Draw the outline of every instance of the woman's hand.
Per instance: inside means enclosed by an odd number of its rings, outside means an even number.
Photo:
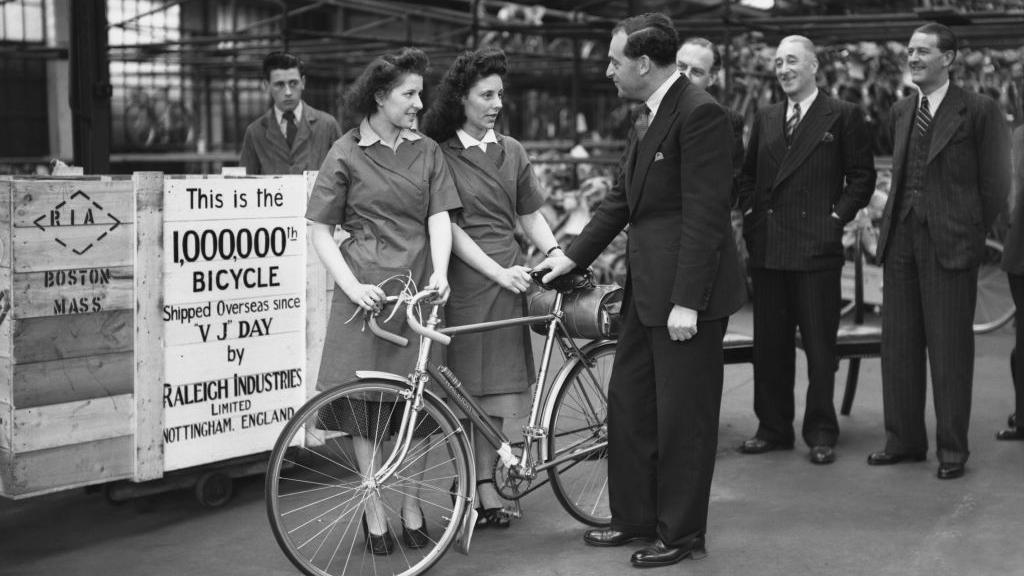
[[[531,279],[528,268],[518,265],[514,265],[507,268],[500,268],[492,279],[504,289],[512,292],[518,294],[525,292],[529,287],[531,283]]]
[[[450,294],[450,288],[446,274],[435,270],[430,276],[426,289],[435,289],[438,291],[440,302],[442,303],[446,302]]]
[[[364,284],[358,283],[344,290],[345,293],[353,303],[367,311],[371,311],[380,308],[385,301],[386,295],[384,291],[378,286],[371,284]]]

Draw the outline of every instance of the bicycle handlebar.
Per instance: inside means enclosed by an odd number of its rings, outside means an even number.
[[[406,347],[408,344],[408,339],[404,337],[386,330],[381,327],[378,322],[375,314],[367,314],[367,324],[371,332],[378,337],[401,347]]]
[[[408,303],[406,309],[407,322],[414,332],[420,335],[446,346],[450,343],[451,337],[423,325],[418,320],[415,316],[416,305],[421,301],[438,295],[437,289],[429,289],[418,292]]]

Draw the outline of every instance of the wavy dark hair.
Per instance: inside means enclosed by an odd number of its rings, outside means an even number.
[[[398,85],[405,75],[410,74],[427,75],[429,68],[429,58],[422,50],[415,48],[404,48],[400,52],[381,56],[373,60],[363,71],[344,95],[343,99],[347,109],[365,117],[372,115],[378,108],[376,97],[381,92],[387,93]]]
[[[648,56],[655,65],[662,67],[675,65],[675,57],[679,44],[678,34],[671,19],[662,13],[648,13],[627,18],[621,21],[612,29],[612,36],[621,31],[628,35],[624,49],[624,56],[634,60],[644,55]]]
[[[276,51],[268,54],[263,60],[262,67],[263,79],[269,81],[271,72],[277,69],[287,70],[297,67],[300,77],[305,75],[305,67],[303,61],[298,57],[290,53],[280,51]]]
[[[508,74],[508,58],[502,50],[495,48],[485,48],[474,51],[467,51],[459,55],[443,76],[437,93],[423,118],[421,132],[438,142],[442,142],[454,136],[457,130],[462,127],[466,120],[465,110],[462,100],[479,80],[496,74],[503,78]]]

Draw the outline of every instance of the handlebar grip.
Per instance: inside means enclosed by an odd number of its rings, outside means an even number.
[[[387,331],[380,326],[375,315],[369,314],[367,317],[367,324],[371,332],[378,337],[401,347],[406,347],[408,344],[408,339],[397,334]]]
[[[416,306],[422,299],[433,297],[437,295],[437,290],[425,290],[417,294],[408,304],[406,310],[407,321],[412,330],[418,334],[446,346],[450,344],[451,340],[450,336],[440,333],[421,324],[415,316]]]

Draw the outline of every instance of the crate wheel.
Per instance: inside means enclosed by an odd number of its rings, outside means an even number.
[[[219,472],[205,472],[198,479],[195,486],[195,495],[200,504],[209,508],[216,508],[224,505],[229,501],[233,493],[232,478],[226,474]]]

